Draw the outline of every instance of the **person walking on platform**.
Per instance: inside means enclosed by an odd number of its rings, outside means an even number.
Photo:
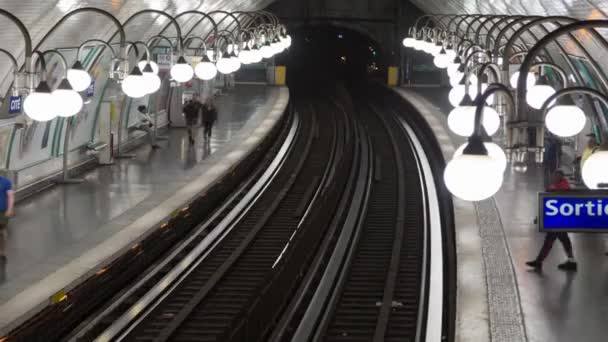
[[[5,252],[6,236],[7,232],[6,231],[8,223],[9,218],[14,216],[14,193],[12,183],[9,179],[4,177],[0,176],[0,267],[3,267],[6,262],[6,250]]]
[[[151,128],[153,127],[153,123],[150,117],[147,112],[147,107],[144,105],[140,105],[138,108],[139,118],[139,122],[135,129],[146,132],[150,144],[153,149],[161,148],[157,143],[156,145],[155,135]]]
[[[535,260],[526,262],[527,265],[536,269],[542,269],[542,264],[550,252],[555,241],[555,240],[559,240],[562,244],[568,259],[563,263],[558,265],[558,268],[564,270],[571,270],[573,271],[577,269],[577,264],[574,258],[571,240],[566,232],[551,232],[546,233],[543,245],[536,259]],[[558,169],[553,174],[553,179],[547,190],[548,192],[557,191],[568,191],[571,189],[568,181],[565,177],[563,171]]]
[[[209,97],[205,103],[203,107],[203,112],[202,110],[203,115],[202,117],[204,129],[204,135],[207,142],[209,142],[212,134],[212,129],[214,124],[217,120],[218,116],[218,112],[214,102],[213,97]]]
[[[194,128],[198,121],[199,113],[202,109],[202,105],[199,100],[198,95],[194,95],[192,99],[187,102],[183,108],[183,110],[185,117],[188,134],[190,144],[193,145],[195,141],[193,132]]]

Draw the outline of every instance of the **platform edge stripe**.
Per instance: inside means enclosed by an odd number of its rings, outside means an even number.
[[[456,338],[456,342],[483,341],[490,341],[490,322],[488,298],[487,293],[486,270],[483,261],[482,242],[476,208],[472,203],[453,197],[454,211],[454,221],[456,240],[456,248],[458,269],[457,273]],[[445,114],[422,96],[409,89],[391,88],[403,99],[412,104],[429,125],[440,143],[445,160],[451,160],[455,149],[455,144],[450,135]]]

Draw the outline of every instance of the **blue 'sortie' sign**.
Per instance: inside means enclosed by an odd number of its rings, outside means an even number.
[[[20,96],[11,96],[9,102],[9,112],[10,114],[14,114],[21,113],[22,109],[22,97]]]
[[[557,192],[541,193],[539,196],[539,227],[541,231],[592,232],[601,232],[608,233],[608,192],[604,191],[573,191],[571,192]]]

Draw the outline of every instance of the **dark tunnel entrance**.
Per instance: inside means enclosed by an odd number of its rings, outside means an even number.
[[[293,41],[289,54],[277,63],[285,63],[288,70],[288,82],[294,81],[323,82],[338,80],[351,81],[364,79],[369,77],[380,78],[386,74],[386,56],[380,45],[374,40],[368,36],[352,29],[330,25],[306,25],[290,29]]]

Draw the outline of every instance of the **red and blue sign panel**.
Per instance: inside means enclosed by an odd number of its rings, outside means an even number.
[[[567,192],[551,192],[539,194],[539,230],[545,232],[595,232],[608,233],[608,191],[571,191]]]

